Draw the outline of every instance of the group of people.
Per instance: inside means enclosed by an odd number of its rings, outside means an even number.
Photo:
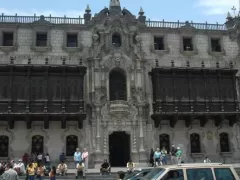
[[[18,180],[18,176],[21,175],[26,174],[26,180],[32,180],[36,179],[41,180],[46,176],[46,172],[48,172],[48,174],[47,174],[50,178],[50,180],[55,180],[56,174],[56,167],[54,166],[49,169],[49,171],[46,171],[46,167],[41,163],[43,162],[32,162],[28,164],[27,163],[26,169],[24,163],[20,159],[18,163],[13,162],[15,161],[6,162],[3,167],[2,165],[1,165],[3,172],[2,171],[2,176],[3,180]]]
[[[173,144],[170,152],[169,153],[165,147],[164,147],[160,150],[158,147],[155,152],[153,151],[155,150],[151,149],[150,158],[149,162],[152,167],[155,167],[168,164],[168,162],[167,155],[170,154],[171,158],[171,163],[174,164],[178,164],[182,163],[182,156],[183,152],[181,148],[179,147],[176,148],[174,144]]]

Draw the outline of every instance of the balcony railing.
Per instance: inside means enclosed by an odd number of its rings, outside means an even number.
[[[161,21],[153,21],[149,20],[145,22],[147,27],[160,28],[168,28],[177,29],[182,27],[187,26],[187,25],[197,29],[204,30],[227,30],[225,24],[217,24],[219,23],[214,24],[202,23],[184,22],[179,22],[181,21],[175,22],[168,22],[163,20]]]
[[[23,24],[32,23],[40,20],[41,18],[41,16],[35,16],[37,15],[31,16],[19,16],[16,14],[15,16],[7,15],[2,14],[1,16],[0,14],[0,23],[19,23]],[[84,18],[81,18],[80,16],[77,18],[70,18],[65,16],[63,17],[52,17],[50,14],[48,17],[44,17],[44,21],[45,20],[53,24],[84,24]]]
[[[225,24],[217,24],[219,23],[213,24],[203,23],[183,22],[179,22],[181,21],[175,22],[168,22],[163,20],[161,21],[151,21],[150,19],[145,22],[147,27],[154,28],[168,28],[177,29],[187,25],[189,25],[197,29],[204,30],[226,30],[226,28]],[[40,20],[42,16],[35,16],[37,15],[31,16],[25,16],[11,15],[7,15],[1,14],[0,17],[0,23],[27,23],[32,23]],[[50,14],[48,17],[44,17],[44,21],[45,20],[53,24],[84,24],[84,18],[79,17],[77,18],[72,18],[64,16],[65,17],[52,17]]]

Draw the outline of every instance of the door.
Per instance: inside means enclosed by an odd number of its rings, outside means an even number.
[[[114,132],[110,135],[109,136],[109,161],[112,167],[126,167],[126,165],[130,158],[130,135],[125,132]]]

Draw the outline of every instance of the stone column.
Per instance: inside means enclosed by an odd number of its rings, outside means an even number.
[[[132,137],[132,140],[131,145],[132,143],[131,154],[132,154],[131,158],[133,162],[138,162],[139,160],[137,148],[137,137],[136,135],[137,123],[134,121],[132,125],[132,135],[131,133]]]
[[[138,104],[139,125],[139,163],[143,165],[146,165],[147,161],[146,151],[144,147],[144,140],[143,125],[143,107],[146,105],[143,103],[139,103],[141,104]]]
[[[102,157],[101,147],[101,143],[100,128],[101,118],[100,120],[101,110],[101,106],[100,104],[96,104],[95,106],[96,112],[96,143],[95,158],[95,164],[97,165],[101,163],[102,162],[102,158],[101,155]]]

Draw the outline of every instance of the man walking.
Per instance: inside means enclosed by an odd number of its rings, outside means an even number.
[[[8,167],[8,170],[5,171],[2,176],[3,180],[18,180],[18,176],[16,171],[13,169],[13,165],[9,163],[7,167]]]
[[[174,144],[173,143],[171,150],[171,152],[170,152],[172,164],[177,164],[176,154],[177,150]]]

